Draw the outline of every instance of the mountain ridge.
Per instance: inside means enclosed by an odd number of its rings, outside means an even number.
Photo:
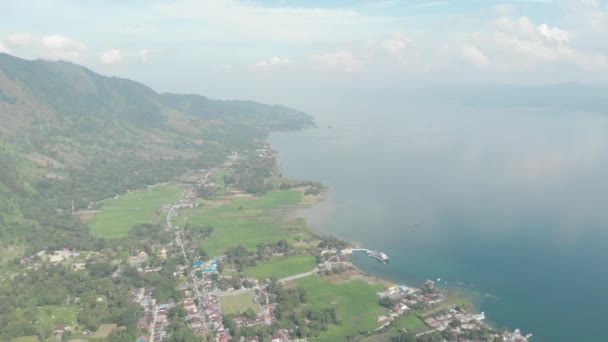
[[[131,190],[167,181],[189,170],[210,167],[224,161],[231,152],[255,148],[263,145],[270,131],[297,129],[315,126],[311,116],[285,106],[267,105],[251,101],[221,101],[194,94],[162,94],[141,83],[123,78],[103,76],[77,64],[42,60],[27,60],[0,53],[0,162],[0,239],[17,244],[26,244],[32,248],[86,234],[89,229],[69,214],[73,203],[76,210],[87,207],[93,202]]]

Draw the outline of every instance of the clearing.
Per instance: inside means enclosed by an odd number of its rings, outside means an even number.
[[[316,259],[314,256],[306,255],[305,256],[275,257],[268,261],[260,262],[254,267],[245,270],[245,275],[255,277],[261,280],[273,277],[275,277],[279,279],[294,275],[311,271],[316,267]]]
[[[327,332],[322,333],[320,337],[311,339],[315,341],[345,341],[348,336],[356,335],[358,331],[373,331],[380,325],[376,320],[377,316],[387,313],[387,309],[381,307],[378,303],[379,298],[377,292],[382,291],[385,287],[381,285],[370,285],[362,281],[358,280],[343,284],[337,285],[330,282],[318,276],[312,276],[296,280],[294,282],[306,290],[308,298],[308,304],[314,308],[319,309],[333,307],[337,309],[338,317],[342,324],[338,326],[331,326]]]
[[[225,315],[242,313],[246,311],[250,308],[257,314],[259,311],[259,307],[254,301],[253,294],[250,292],[246,292],[241,294],[235,295],[229,295],[220,297],[220,303],[223,315]]]
[[[91,233],[97,236],[105,238],[119,238],[127,236],[131,227],[137,224],[150,223],[160,223],[165,221],[167,214],[161,211],[161,206],[172,204],[176,201],[176,197],[182,192],[183,188],[176,185],[160,185],[148,189],[133,191],[116,198],[107,200],[103,202],[102,212],[98,214],[90,221]]]
[[[212,236],[203,244],[209,255],[217,255],[229,248],[241,244],[250,249],[255,249],[258,243],[278,242],[283,239],[293,243],[294,235],[285,227],[287,223],[283,222],[286,215],[278,210],[293,207],[299,204],[302,199],[302,194],[297,191],[283,190],[279,191],[272,191],[260,197],[239,199],[235,200],[229,204],[223,206],[191,209],[181,211],[178,219],[178,225],[188,223],[194,226],[211,226],[214,230]]]
[[[46,306],[39,306],[36,315],[36,320],[39,326],[46,329],[51,329],[57,326],[61,325],[73,327],[77,326],[77,308],[70,306],[61,306],[50,305]]]
[[[117,324],[101,324],[97,330],[92,336],[91,334],[91,338],[106,338],[117,328]]]
[[[433,329],[427,326],[425,322],[414,313],[410,313],[410,314],[403,316],[399,318],[394,326],[395,333],[397,333],[402,329],[406,329],[411,332],[417,334],[431,330]]]

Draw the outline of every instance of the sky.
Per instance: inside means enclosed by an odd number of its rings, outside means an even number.
[[[404,85],[431,83],[449,84],[474,83],[541,84],[565,82],[602,82],[608,77],[608,0],[361,0],[242,0],[119,0],[97,1],[67,0],[0,0],[0,51],[24,58],[73,61],[103,74],[130,78],[147,84],[159,91],[199,93],[221,98],[248,98],[279,102],[281,98],[292,94],[339,92],[358,93],[379,92]]]

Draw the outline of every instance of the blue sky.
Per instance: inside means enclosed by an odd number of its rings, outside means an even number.
[[[73,61],[105,74],[127,77],[145,82],[162,91],[202,92],[221,97],[267,97],[275,91],[305,91],[313,87],[330,89],[354,87],[360,90],[417,82],[446,83],[470,82],[515,83],[594,82],[605,80],[608,72],[608,6],[605,0],[387,0],[373,1],[335,0],[331,1],[261,0],[176,0],[128,1],[35,0],[31,1],[3,0],[0,4],[0,50],[21,57]]]

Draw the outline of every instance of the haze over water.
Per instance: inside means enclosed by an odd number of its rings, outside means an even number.
[[[548,110],[471,108],[456,106],[401,106],[398,110],[354,105],[328,115],[318,115],[320,129],[274,134],[271,138],[271,145],[279,151],[284,173],[290,177],[322,181],[331,188],[327,200],[303,212],[313,229],[349,240],[371,249],[384,250],[391,258],[391,264],[383,265],[364,257],[355,257],[355,263],[365,271],[396,281],[415,285],[426,279],[440,278],[451,286],[464,281],[465,289],[476,292],[479,308],[496,324],[534,333],[534,341],[599,341],[608,320],[604,310],[608,306],[607,285],[608,201],[608,117],[586,113],[556,113]]]

